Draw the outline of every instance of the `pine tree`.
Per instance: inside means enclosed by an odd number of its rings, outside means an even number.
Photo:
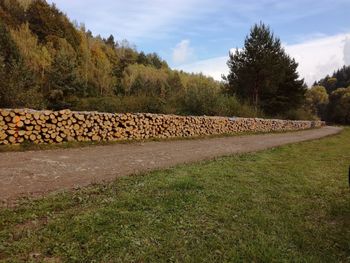
[[[65,98],[69,99],[70,96],[77,95],[81,86],[77,66],[78,66],[76,54],[74,50],[68,42],[64,39],[59,39],[57,45],[58,45],[52,64],[51,71],[49,75],[49,81],[50,89],[47,94],[49,103],[49,107],[53,109],[60,109],[66,107],[70,107]]]
[[[116,43],[113,35],[111,34],[105,41],[105,43],[111,47],[115,48],[116,47]]]
[[[281,45],[279,38],[275,37],[268,26],[261,23],[253,26],[250,33],[246,38],[243,50],[237,50],[234,54],[230,54],[228,65],[230,72],[226,78],[228,92],[232,95],[236,95],[240,98],[248,101],[254,106],[256,110],[261,109],[267,114],[272,115],[283,114],[300,106],[303,102],[304,94],[306,90],[304,86],[304,81],[299,79],[297,71],[298,64],[291,58],[287,55]]]
[[[137,59],[137,63],[140,64],[147,66],[149,63],[147,58],[144,52],[140,52]]]

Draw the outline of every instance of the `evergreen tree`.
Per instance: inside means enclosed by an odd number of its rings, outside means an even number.
[[[296,72],[298,64],[286,54],[279,39],[271,32],[270,28],[262,23],[253,26],[249,36],[247,36],[243,49],[230,54],[228,64],[230,72],[226,78],[228,92],[232,95],[236,95],[242,99],[247,100],[258,110],[259,108],[269,115],[282,114],[299,107],[303,102],[304,94],[306,90],[303,80],[299,80],[298,72]]]
[[[64,39],[59,39],[58,45],[52,64],[51,71],[49,75],[49,90],[47,94],[49,103],[49,107],[55,109],[59,109],[72,106],[68,102],[71,96],[77,95],[81,86],[79,75],[77,69],[77,59],[76,54],[74,50],[68,42]]]
[[[163,67],[167,67],[168,65],[162,61],[158,54],[156,53],[150,53],[152,54],[148,54],[147,57],[148,60],[151,65],[158,69],[161,69]]]
[[[143,64],[141,65],[147,66],[149,63],[147,58],[144,52],[140,52],[138,56],[137,61],[138,64]]]
[[[111,34],[105,41],[105,43],[111,47],[113,47],[113,49],[116,45],[116,43],[113,35]]]

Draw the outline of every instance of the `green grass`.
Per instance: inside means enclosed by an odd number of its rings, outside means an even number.
[[[17,207],[0,210],[0,261],[14,262],[18,261],[99,262],[274,262],[350,262],[350,194],[347,177],[350,160],[350,128],[346,128],[342,134],[320,140],[290,145],[257,153],[240,155],[150,173],[143,176],[125,177],[107,185],[96,185],[78,191],[51,196],[35,201],[25,200]]]

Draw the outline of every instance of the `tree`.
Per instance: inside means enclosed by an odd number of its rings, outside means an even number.
[[[181,92],[184,88],[184,84],[183,86],[180,76],[178,72],[175,71],[170,73],[167,81],[169,86],[170,92],[175,93]]]
[[[306,106],[311,112],[313,114],[322,118],[323,120],[325,117],[325,113],[327,105],[329,102],[329,97],[325,87],[321,86],[313,86],[312,88],[307,90],[306,95]]]
[[[105,41],[105,43],[111,47],[113,47],[113,49],[116,45],[116,43],[113,35],[111,34]]]
[[[227,90],[229,94],[236,95],[241,99],[249,101],[257,110],[260,108],[266,113],[270,115],[282,114],[297,108],[302,105],[304,96],[306,89],[303,80],[299,80],[299,76],[296,70],[298,66],[294,59],[290,58],[285,52],[281,45],[280,39],[274,36],[269,27],[261,23],[253,26],[250,33],[246,38],[243,50],[237,49],[235,53],[231,53],[227,63],[230,71],[228,76],[224,78],[227,82]]]
[[[25,65],[22,60],[14,60],[9,63],[5,64],[2,56],[0,54],[0,108],[8,108],[25,107],[41,109],[43,106],[44,108],[43,98],[37,86],[32,73]]]
[[[54,58],[52,63],[52,67],[49,76],[49,90],[47,94],[49,103],[49,107],[55,109],[59,109],[72,106],[67,102],[70,98],[70,97],[77,94],[81,85],[77,65],[78,65],[76,53],[70,44],[64,39],[57,39],[57,43],[55,43],[56,49],[52,50],[54,54]]]
[[[41,100],[39,92],[38,92],[35,80],[31,71],[26,65],[23,60],[17,47],[5,25],[0,20],[0,107],[27,107],[38,108],[40,104]]]
[[[21,7],[25,10],[27,10],[33,1],[34,0],[17,0],[17,1]]]
[[[167,82],[168,76],[167,72],[163,70],[158,70],[150,66],[146,66],[138,64],[129,65],[125,70],[123,75],[122,84],[127,95],[138,95],[142,94],[152,96],[157,96],[163,98],[165,97],[168,84]]]
[[[79,65],[78,70],[79,78],[81,79],[82,85],[82,90],[81,95],[84,97],[88,95],[93,95],[94,93],[94,89],[92,85],[90,85],[92,76],[91,70],[93,66],[92,67],[92,62],[90,49],[89,40],[90,36],[83,30],[79,31],[79,32],[81,39],[80,45],[78,51],[78,63]]]
[[[105,52],[103,50],[103,45],[104,45],[103,41],[96,39],[90,39],[90,46],[92,62],[92,67],[93,79],[91,80],[94,85],[99,91],[99,96],[105,96],[113,94],[113,89],[116,84],[116,79],[113,75],[113,66]]]
[[[147,58],[144,52],[140,52],[138,56],[137,61],[138,64],[143,64],[141,65],[147,66],[148,64],[149,63]]]
[[[342,124],[350,124],[350,87],[346,88],[340,88],[336,90],[330,95],[329,100],[329,104],[327,109],[328,121],[329,121]]]
[[[19,50],[24,61],[29,68],[35,73],[37,77],[40,81],[41,86],[46,85],[45,80],[45,76],[49,69],[51,65],[52,60],[48,50],[47,50],[45,46],[40,45],[36,36],[32,34],[29,28],[29,24],[22,24],[18,29],[11,29],[11,35]]]
[[[162,67],[167,68],[168,66],[166,62],[162,61],[162,60],[157,53],[150,53],[152,54],[148,54],[147,57],[148,60],[151,65],[158,69],[161,69]]]

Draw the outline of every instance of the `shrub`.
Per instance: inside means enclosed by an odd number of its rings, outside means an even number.
[[[108,112],[113,113],[121,110],[122,109],[122,105],[121,100],[117,97],[94,97],[92,98],[88,98],[80,99],[77,104],[73,107],[73,110],[84,111],[91,111]]]

